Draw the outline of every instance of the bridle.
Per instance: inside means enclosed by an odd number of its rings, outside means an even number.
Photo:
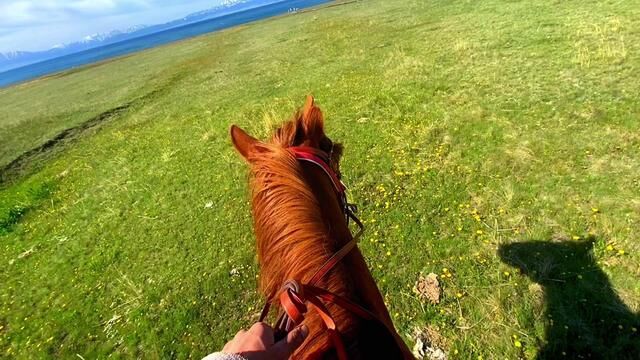
[[[300,146],[296,147],[289,147],[289,151],[293,153],[298,161],[303,161],[312,163],[322,168],[323,170],[331,180],[340,203],[342,212],[343,212],[348,227],[349,220],[353,220],[357,225],[359,229],[355,236],[346,244],[326,261],[324,265],[316,271],[309,284],[313,285],[323,278],[325,274],[329,271],[345,256],[355,247],[364,230],[364,226],[355,214],[357,211],[357,206],[348,202],[346,192],[346,187],[340,178],[340,176],[330,165],[331,158],[322,151],[311,147],[305,147]]]
[[[296,146],[287,148],[298,161],[311,163],[321,168],[330,179],[341,206],[347,225],[351,219],[356,223],[359,229],[355,236],[328,259],[314,274],[308,283],[302,284],[294,279],[287,280],[283,286],[279,296],[279,300],[283,311],[276,321],[274,328],[276,341],[285,337],[287,333],[302,322],[310,307],[317,311],[326,327],[339,360],[347,360],[347,352],[333,318],[325,304],[332,303],[353,313],[366,320],[375,320],[384,325],[373,313],[348,299],[316,286],[340,261],[356,247],[357,242],[364,230],[364,226],[354,213],[358,210],[355,205],[348,203],[346,193],[346,187],[341,180],[339,175],[331,166],[332,146],[329,154],[319,149],[303,146]],[[268,314],[273,299],[268,299],[260,315],[260,321],[264,320]]]

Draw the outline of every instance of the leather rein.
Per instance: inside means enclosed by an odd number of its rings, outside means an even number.
[[[276,341],[280,340],[303,321],[310,308],[317,311],[326,327],[339,360],[348,360],[347,352],[335,322],[325,304],[332,303],[345,309],[366,320],[375,320],[382,323],[373,313],[348,299],[318,287],[317,284],[349,253],[356,247],[358,241],[364,230],[364,226],[355,214],[357,210],[356,206],[347,202],[346,189],[339,176],[330,166],[330,157],[324,152],[315,148],[300,146],[288,148],[299,161],[309,162],[321,167],[330,179],[341,205],[348,226],[349,220],[353,220],[359,228],[355,236],[330,257],[314,274],[308,283],[302,284],[293,279],[286,281],[278,298],[283,311],[275,322],[274,331]],[[263,321],[268,315],[273,299],[269,299],[265,304],[261,313],[259,321]]]

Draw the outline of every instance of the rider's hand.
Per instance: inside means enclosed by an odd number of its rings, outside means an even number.
[[[225,345],[222,351],[226,353],[232,353],[239,354],[249,360],[285,360],[289,358],[297,348],[301,345],[308,334],[308,328],[304,325],[298,327],[293,330],[283,339],[276,344],[274,338],[273,329],[264,323],[258,322],[247,331],[242,330],[238,332],[234,338]]]

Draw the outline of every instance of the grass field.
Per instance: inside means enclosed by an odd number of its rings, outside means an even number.
[[[635,356],[628,349],[638,345],[638,314],[640,310],[640,81],[640,7],[632,1],[397,1],[369,0],[262,21],[0,90],[0,167],[4,167],[0,189],[0,357],[17,358],[198,358],[221,347],[237,330],[254,322],[263,300],[255,293],[257,272],[247,192],[247,169],[230,144],[228,128],[233,122],[262,137],[313,93],[325,113],[329,135],[346,146],[341,169],[368,230],[360,244],[401,334],[412,347],[414,328],[427,328],[440,335],[437,344],[453,359],[534,359],[537,354],[566,352],[567,359],[589,351],[611,359]],[[420,274],[438,273],[444,291],[440,305],[421,302],[411,290]],[[66,131],[67,136],[47,145],[47,141]],[[613,342],[601,344],[603,333]]]

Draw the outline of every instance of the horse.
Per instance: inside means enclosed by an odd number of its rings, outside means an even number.
[[[275,328],[280,337],[295,326],[305,323],[310,333],[291,359],[415,359],[395,329],[385,303],[349,228],[349,217],[361,225],[353,213],[353,208],[346,201],[339,165],[343,150],[342,145],[334,142],[325,134],[323,113],[309,95],[303,107],[277,129],[268,141],[260,141],[233,124],[229,130],[233,146],[250,166],[250,187],[253,221],[259,267],[259,290],[267,301],[260,320],[264,320],[271,306],[279,308],[280,315]]]

